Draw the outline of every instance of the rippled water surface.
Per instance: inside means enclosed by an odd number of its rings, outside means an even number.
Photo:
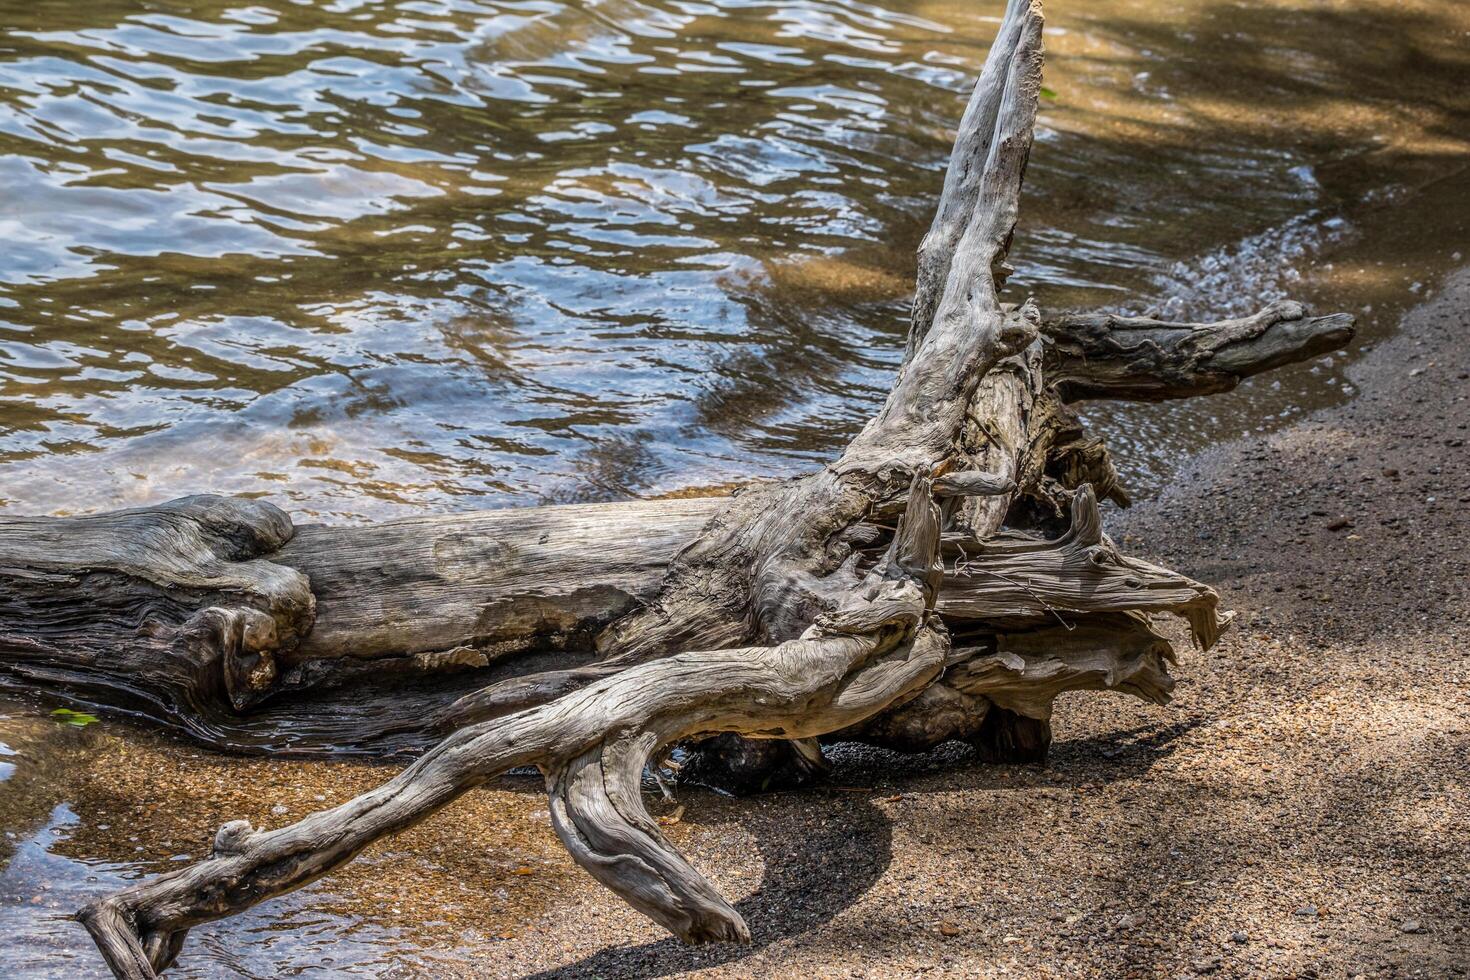
[[[267,494],[290,509],[338,521],[549,500],[607,498],[807,469],[839,447],[883,395],[900,352],[915,249],[937,195],[951,131],[1000,14],[1000,2],[786,0],[256,3],[0,1],[0,508],[16,513],[95,510],[203,490]],[[1452,4],[1113,0],[1049,5],[1047,100],[1028,181],[1012,289],[1056,306],[1164,304],[1199,313],[1255,305],[1295,277],[1325,243],[1352,236],[1365,206],[1440,175],[1464,150],[1466,15]],[[1143,484],[1219,406],[1104,419]],[[1244,409],[1255,420],[1331,396],[1332,378],[1295,379],[1289,396],[1263,392]]]
[[[916,248],[936,198],[954,124],[999,18],[1000,0],[734,0],[207,2],[0,0],[0,514],[93,511],[205,490],[267,495],[296,514],[347,523],[415,512],[640,495],[810,469],[839,448],[881,399],[900,355]],[[1470,4],[1425,0],[1053,0],[1049,5],[1047,88],[1016,241],[1011,299],[1199,315],[1242,312],[1288,292],[1322,308],[1360,312],[1369,341],[1464,256],[1470,131]],[[80,731],[30,704],[0,703],[0,974],[100,976],[100,962],[67,914],[85,899],[200,849],[224,818],[272,825],[378,782],[370,766],[227,760],[102,722]],[[263,911],[194,933],[183,976],[432,975],[484,961],[495,933],[550,909],[567,862],[525,798],[475,794],[469,819],[391,850]],[[1088,407],[1139,497],[1160,485],[1181,453],[1348,395],[1333,358],[1195,404]]]

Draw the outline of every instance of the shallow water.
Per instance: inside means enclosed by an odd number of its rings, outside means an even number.
[[[204,490],[266,494],[295,512],[346,522],[413,512],[638,495],[808,469],[840,447],[882,396],[899,355],[915,246],[930,217],[954,124],[1001,11],[999,2],[516,2],[156,3],[4,3],[0,66],[0,222],[0,508],[13,513],[97,510]],[[1011,293],[1054,306],[1159,306],[1203,314],[1258,305],[1300,277],[1323,247],[1352,237],[1375,203],[1459,166],[1466,139],[1466,13],[1456,4],[1116,1],[1051,5],[1046,101],[1028,180]],[[1108,425],[1137,491],[1148,492],[1179,448],[1198,444],[1222,412],[1215,405],[1128,413],[1129,425]],[[1233,406],[1223,424],[1238,429],[1337,396],[1331,372]]]
[[[483,2],[0,2],[0,513],[81,513],[205,490],[265,494],[295,513],[343,523],[417,512],[641,495],[810,469],[841,446],[882,397],[901,350],[915,248],[930,218],[954,124],[998,19],[1000,2]],[[1370,343],[1467,251],[1470,6],[1430,1],[1107,0],[1049,5],[1047,87],[1007,292],[1055,307],[1103,306],[1195,316],[1240,312],[1285,294],[1360,314]],[[219,758],[106,721],[74,729],[33,704],[0,703],[0,971],[9,976],[98,975],[97,961],[79,928],[59,917],[90,896],[200,848],[220,821],[241,815],[273,825],[381,779],[369,763],[264,763]],[[463,826],[374,857],[392,866],[339,877],[191,939],[183,976],[276,975],[276,971],[420,976],[468,959],[551,904],[568,866],[527,794],[475,794],[477,849],[425,864],[434,846],[454,851]],[[1161,485],[1181,453],[1349,396],[1334,357],[1195,404],[1089,408],[1138,497]],[[413,910],[402,928],[372,925],[393,901]],[[379,894],[384,880],[432,885],[396,898]],[[453,924],[461,892],[475,929]]]
[[[110,977],[83,929],[69,917],[89,900],[204,854],[220,822],[245,817],[257,826],[276,826],[354,796],[385,778],[390,767],[362,761],[334,764],[225,757],[108,720],[78,727],[58,721],[36,705],[0,697],[0,937],[0,974],[8,978]],[[471,794],[447,813],[368,853],[341,873],[270,904],[269,914],[243,916],[191,930],[187,953],[170,975],[188,978],[310,976],[384,977],[474,975],[474,963],[494,954],[496,941],[516,934],[560,903],[567,881],[579,874],[552,835],[544,794],[534,780],[517,780]]]

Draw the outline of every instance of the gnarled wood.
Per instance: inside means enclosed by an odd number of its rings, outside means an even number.
[[[1032,343],[1035,323],[1002,312],[991,271],[1002,262],[1014,221],[1040,84],[1041,24],[1039,5],[1014,0],[990,58],[990,74],[1004,80],[976,114],[988,148],[971,212],[959,238],[933,324],[905,362],[886,405],[832,466],[813,476],[736,495],[673,561],[659,597],[603,634],[606,653],[646,660],[541,706],[459,730],[386,786],[273,834],[231,831],[224,854],[142,884],[85,909],[81,915],[117,976],[149,977],[172,961],[186,928],[307,882],[352,856],[373,839],[435,811],[468,786],[513,765],[536,762],[549,776],[558,831],[576,859],[631,903],[688,941],[747,936],[743,922],[660,838],[631,786],[652,750],[677,738],[728,731],[764,737],[807,738],[848,727],[919,692],[944,668],[946,635],[925,622],[943,574],[938,562],[940,521],[925,477],[947,470],[975,388],[996,362]],[[901,488],[910,483],[907,502],[883,561],[859,579],[842,535]],[[679,655],[678,647],[729,646],[754,631],[769,637],[800,633],[772,647]]]
[[[264,502],[220,501],[262,565],[240,565],[238,549],[210,560],[245,582],[268,566],[305,577],[311,592],[288,601],[274,639],[250,651],[209,610],[242,606],[238,598],[167,578],[198,559],[197,548],[177,532],[200,497],[92,518],[0,518],[0,682],[48,687],[177,726],[207,744],[238,749],[286,747],[271,731],[331,720],[321,736],[292,732],[291,750],[356,747],[371,751],[391,704],[352,717],[324,715],[315,704],[293,714],[292,693],[450,672],[474,673],[525,651],[562,650],[574,664],[585,661],[602,629],[657,595],[670,563],[729,502],[715,497],[516,509],[398,520],[364,527],[291,526],[288,517]],[[1108,339],[1110,318],[1069,317],[1042,323],[1045,341],[1000,362],[982,379],[971,399],[961,445],[972,474],[990,471],[998,491],[945,504],[959,526],[981,539],[998,530],[1020,495],[1054,514],[1083,482],[1120,503],[1126,502],[1102,443],[1088,436],[1044,380],[1043,361],[1055,360],[1050,343],[1064,322],[1089,324],[1064,359],[1073,394],[1087,377],[1094,392],[1117,391],[1119,377],[1133,390],[1161,391],[1180,384],[1178,359],[1141,356],[1169,348],[1137,343],[1138,331],[1123,327],[1120,339]],[[1268,349],[1310,357],[1350,336],[1351,317],[1303,318],[1291,304],[1253,319],[1255,326],[1159,326],[1178,345],[1197,334],[1236,336],[1262,331],[1226,347],[1248,353]],[[579,667],[553,685],[517,680],[521,694],[501,693],[501,713],[574,689],[591,675]],[[842,533],[848,547],[883,539],[882,529],[859,521]],[[430,703],[395,723],[424,732],[436,716]],[[896,516],[898,506],[879,502],[871,516],[881,522]],[[87,547],[106,539],[109,558],[95,562]],[[1310,323],[1313,343],[1293,342]],[[272,711],[238,713],[264,702]],[[180,628],[193,617],[202,631]]]
[[[445,735],[397,777],[358,798],[272,832],[226,823],[209,859],[134,885],[78,913],[118,977],[151,978],[178,957],[189,929],[308,883],[507,769],[535,764],[546,776],[554,828],[576,861],[639,910],[690,943],[749,938],[734,908],[673,849],[644,810],[639,794],[644,766],[675,745],[693,746],[703,767],[751,789],[822,773],[821,742],[854,739],[917,751],[951,738],[971,741],[981,759],[1032,762],[1045,757],[1053,702],[1067,690],[1115,690],[1160,703],[1168,698],[1173,650],[1148,617],[1168,613],[1188,620],[1195,643],[1208,648],[1228,621],[1209,587],[1121,553],[1102,532],[1098,496],[1127,504],[1104,445],[1086,434],[1064,401],[1084,397],[1162,398],[1224,390],[1250,374],[1346,343],[1351,317],[1307,318],[1298,306],[1278,305],[1254,317],[1201,326],[1130,318],[1071,316],[1047,322],[1032,303],[1000,303],[1041,81],[1040,0],[1011,0],[960,128],[934,223],[923,243],[906,357],[884,406],[831,465],[802,478],[753,485],[724,498],[548,508],[390,522],[366,528],[297,528],[268,504],[203,497],[93,518],[0,520],[0,668],[12,677],[126,703],[220,745],[307,695],[341,699],[375,679],[458,678],[388,710],[376,702],[335,713],[332,732],[355,743],[402,748],[387,732]],[[535,667],[502,671],[523,654]]]
[[[1046,377],[1064,399],[1106,398],[1155,401],[1229,391],[1248,376],[1342,348],[1353,336],[1354,318],[1346,313],[1311,318],[1300,303],[1281,300],[1250,316],[1202,325],[1105,314],[1071,314],[1043,323],[1047,354],[1045,367]]]
[[[693,734],[735,731],[767,737],[808,738],[851,725],[921,689],[943,669],[948,638],[930,617],[938,563],[938,516],[928,498],[928,481],[916,478],[909,509],[887,558],[852,591],[843,606],[814,623],[801,637],[768,649],[748,648],[680,654],[642,665],[547,704],[457,731],[392,780],[352,800],[273,832],[258,832],[242,821],[221,827],[210,859],[143,882],[86,907],[79,915],[117,977],[146,980],[171,964],[188,929],[302,886],[356,856],[368,843],[426,818],[475,785],[516,766],[537,765],[546,775],[555,829],[577,862],[636,907],[688,942],[749,939],[748,929],[738,914],[670,845],[643,808],[637,787],[645,763],[658,748]]]
[[[205,724],[226,712],[247,710],[278,682],[282,656],[294,649],[313,624],[315,601],[304,575],[266,559],[289,540],[294,530],[288,516],[267,502],[197,495],[152,507],[79,518],[17,518],[0,523],[0,657],[8,672],[26,680],[86,690],[116,685],[127,698],[145,702],[155,711]]]
[[[1189,621],[1195,642],[1204,649],[1214,645],[1222,626],[1216,614],[1219,598],[1213,590],[1180,574],[1120,553],[1102,533],[1100,515],[1091,487],[1086,485],[1073,496],[1071,529],[1059,539],[1048,540],[1007,532],[984,542],[955,541],[948,548],[956,554],[940,596],[939,610],[950,621],[978,620],[990,623],[1040,623],[1054,618],[1065,622],[1063,613],[1132,612],[1178,614]]]

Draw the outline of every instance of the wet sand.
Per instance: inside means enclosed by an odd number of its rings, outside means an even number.
[[[739,907],[755,932],[753,946],[686,949],[589,881],[556,844],[536,781],[516,778],[475,794],[311,889],[221,927],[197,929],[179,965],[180,976],[273,975],[275,965],[377,976],[804,976],[1240,977],[1463,976],[1470,965],[1470,696],[1466,532],[1470,525],[1470,269],[1463,270],[1348,371],[1361,396],[1281,432],[1224,446],[1187,465],[1164,497],[1108,521],[1130,550],[1216,584],[1240,621],[1213,652],[1183,652],[1175,703],[1165,709],[1095,696],[1068,698],[1058,707],[1054,753],[1047,767],[979,767],[956,745],[921,758],[842,750],[831,786],[740,801],[683,789],[683,818],[665,831]],[[12,715],[1,734],[21,756],[0,800],[0,826],[36,829],[0,840],[5,855],[30,847],[74,863],[12,865],[0,879],[0,909],[20,976],[45,976],[48,963],[88,977],[98,966],[79,927],[56,918],[121,877],[166,869],[180,855],[198,856],[220,822],[241,816],[272,827],[363,790],[392,771],[383,765],[229,759],[109,722],[78,729]],[[670,815],[676,803],[653,800],[654,814]]]

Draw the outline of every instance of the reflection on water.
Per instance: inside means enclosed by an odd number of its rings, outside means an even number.
[[[80,817],[65,803],[59,804],[34,834],[19,840],[8,866],[0,876],[0,932],[6,936],[6,950],[0,959],[10,977],[108,978],[112,974],[88,944],[80,926],[69,918],[86,901],[125,886],[142,871],[136,863],[73,859],[62,853],[79,827]],[[263,978],[314,971],[326,975],[379,976],[402,973],[418,959],[412,941],[399,929],[372,925],[322,910],[321,904],[331,893],[315,889],[290,896],[272,911],[280,920],[259,923],[248,920],[215,924],[199,929],[195,947],[170,976],[197,978],[227,976]]]
[[[170,870],[178,862],[201,857],[219,823],[239,816],[271,828],[350,797],[382,780],[385,769],[372,764],[230,759],[104,721],[81,729],[59,723],[35,706],[0,698],[0,858],[0,974],[8,978],[110,977],[82,927],[69,918],[81,905],[144,875]],[[190,978],[304,975],[379,977],[473,975],[501,938],[517,934],[564,901],[576,873],[551,832],[544,794],[528,781],[521,792],[499,789],[473,792],[450,812],[369,853],[333,877],[270,903],[266,911],[192,929],[186,955],[169,975]]]
[[[999,17],[1000,2],[937,0],[337,0],[331,3],[29,0],[0,9],[0,513],[98,510],[203,490],[265,494],[294,511],[349,522],[412,512],[654,493],[808,469],[841,446],[884,394],[901,349],[916,244],[930,217],[954,123]],[[1028,179],[1010,292],[1053,306],[1153,307],[1182,317],[1241,312],[1288,291],[1322,308],[1364,311],[1370,338],[1466,249],[1465,153],[1470,137],[1470,5],[1421,0],[1101,0],[1050,5],[1046,101]],[[0,971],[9,976],[98,975],[99,964],[69,913],[83,899],[198,850],[227,818],[273,827],[380,781],[376,766],[227,759],[104,724],[77,729],[7,703],[0,706]],[[557,906],[573,871],[546,824],[537,793],[481,792],[345,871],[258,914],[196,931],[181,976],[471,973],[494,939]],[[1158,485],[1179,453],[1343,396],[1334,358],[1193,405],[1088,407],[1138,492]]]
[[[6,6],[0,80],[0,506],[14,513],[94,510],[206,489],[269,494],[289,508],[334,519],[635,494],[806,469],[841,445],[882,395],[897,359],[916,242],[928,222],[953,124],[998,18],[999,1],[715,0],[432,0],[232,3],[39,0]],[[1301,247],[1348,233],[1374,201],[1448,166],[1465,148],[1466,13],[1456,4],[1112,0],[1050,9],[1047,101],[1028,183],[1014,289],[1056,306],[1168,302],[1201,310],[1252,304],[1276,285],[1234,275],[1233,243],[1265,242],[1254,265],[1294,274]],[[1334,395],[1324,380],[1299,376],[1234,427]],[[1153,410],[1138,425],[1190,440],[1200,408]],[[1221,275],[1196,275],[1192,261],[1225,255]],[[1145,485],[1158,458],[1131,462]]]

